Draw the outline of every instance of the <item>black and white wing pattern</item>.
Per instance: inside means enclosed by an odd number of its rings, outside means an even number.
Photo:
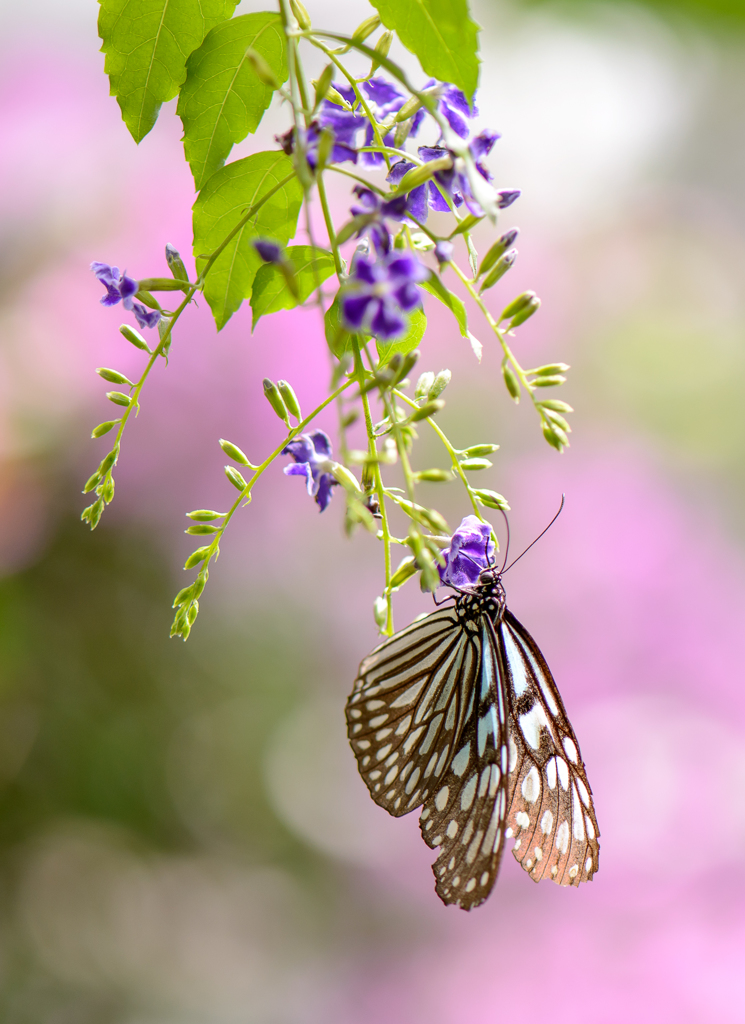
[[[491,620],[485,614],[481,618],[481,662],[469,706],[469,712],[454,755],[435,792],[430,796],[420,816],[422,835],[429,846],[441,849],[433,867],[437,893],[445,903],[471,909],[486,899],[495,883],[504,846],[508,787],[508,746],[507,711],[500,673],[501,669]]]
[[[481,660],[480,637],[462,625],[453,607],[447,607],[419,620],[381,644],[363,661],[346,709],[349,739],[357,759],[360,772],[374,800],[396,817],[405,814],[426,801],[451,760],[467,714]]]
[[[507,837],[515,836],[513,855],[536,882],[547,877],[562,885],[574,885],[590,880],[598,869],[599,833],[589,784],[577,741],[551,673],[534,640],[508,610],[496,627],[498,647],[503,659],[509,734],[509,776]]]

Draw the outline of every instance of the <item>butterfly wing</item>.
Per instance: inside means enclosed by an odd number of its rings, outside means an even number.
[[[361,774],[374,800],[395,816],[403,815],[426,801],[447,766],[462,730],[480,661],[480,638],[460,624],[455,608],[447,607],[435,612],[398,633],[378,646],[363,661],[346,709],[349,739]]]
[[[425,805],[420,817],[420,825],[424,839],[431,848],[440,847],[440,852],[433,866],[437,893],[446,904],[455,904],[467,910],[479,905],[487,898],[496,880],[504,844],[508,786],[507,708],[505,699],[503,670],[491,621],[484,614],[481,618],[481,657],[472,705],[454,754],[437,788]]]
[[[589,784],[577,741],[552,675],[534,640],[510,612],[506,610],[503,619],[496,627],[497,641],[505,672],[509,730],[508,836],[515,835],[514,856],[535,881],[549,877],[562,886],[591,880],[598,868],[599,832]]]

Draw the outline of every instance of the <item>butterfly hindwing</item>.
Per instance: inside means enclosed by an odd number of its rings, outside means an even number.
[[[509,755],[508,830],[515,838],[513,854],[534,880],[549,878],[562,885],[589,881],[598,868],[599,845],[597,839],[599,833],[589,784],[577,741],[550,670],[533,639],[510,612],[506,611],[502,620],[496,627],[499,649],[504,662],[509,728]]]
[[[480,645],[477,638],[460,624],[455,609],[448,606],[418,621],[381,644],[363,661],[346,709],[349,739],[358,761],[359,770],[375,801],[395,816],[406,814],[426,801],[452,756],[454,746],[463,728],[466,706],[480,662]]]
[[[493,627],[484,614],[481,618],[481,662],[470,699],[466,721],[451,762],[421,813],[420,825],[424,839],[432,847],[441,849],[433,866],[437,893],[446,904],[455,904],[468,910],[486,900],[495,882],[504,845],[505,814],[507,805],[508,759],[506,708]]]

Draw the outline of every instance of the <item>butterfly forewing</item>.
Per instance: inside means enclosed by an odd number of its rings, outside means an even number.
[[[547,877],[564,886],[590,880],[598,867],[599,845],[597,839],[599,833],[589,785],[577,742],[552,675],[536,644],[521,624],[507,611],[497,627],[498,648],[504,663],[510,739],[508,811],[508,833],[515,836],[513,854],[536,882]]]
[[[453,608],[446,608],[427,616],[378,646],[363,662],[346,710],[349,737],[362,776],[374,800],[395,816],[405,814],[425,801],[450,761],[462,730],[480,661],[480,641],[462,627]]]
[[[419,818],[424,840],[432,847],[440,847],[439,855],[433,866],[437,893],[444,902],[470,909],[486,900],[495,882],[503,849],[508,776],[508,755],[505,702],[493,630],[487,616],[482,616],[480,641],[481,663],[469,704],[469,713],[453,757],[436,790],[431,795]]]

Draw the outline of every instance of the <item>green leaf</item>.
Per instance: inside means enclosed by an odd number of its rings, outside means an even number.
[[[348,351],[352,351],[351,335],[344,327],[340,317],[339,300],[339,293],[337,293],[331,306],[327,311],[324,318],[326,339],[332,353],[339,359]]]
[[[470,338],[468,329],[466,308],[463,302],[443,284],[442,279],[436,273],[431,273],[430,277],[422,283],[421,287],[440,300],[453,314],[458,324],[462,337]]]
[[[263,57],[280,83],[284,82],[288,75],[285,42],[280,14],[261,12],[242,15],[218,25],[209,32],[202,44],[188,59],[186,81],[180,93],[177,111],[183,122],[185,155],[194,176],[195,187],[198,191],[213,172],[222,166],[232,147],[256,130],[273,96],[273,89],[260,81],[246,54],[250,47]]]
[[[198,272],[204,267],[205,260],[241,222],[256,203],[269,196],[247,223],[243,224],[216,260],[206,276],[204,294],[212,310],[217,326],[220,331],[245,299],[250,297],[254,278],[263,261],[251,243],[254,238],[268,236],[284,245],[295,234],[302,198],[302,189],[294,174],[291,158],[279,151],[257,153],[223,167],[213,174],[202,189],[193,207],[194,251]]]
[[[335,266],[332,254],[326,250],[305,245],[289,247],[285,251],[285,258],[292,267],[297,285],[298,295],[296,300],[291,294],[285,278],[278,267],[272,264],[265,264],[259,268],[254,281],[251,298],[251,305],[253,312],[252,332],[261,316],[293,307],[305,301],[317,287],[321,283],[334,273]]]
[[[110,93],[117,97],[124,121],[137,144],[145,137],[155,124],[162,103],[176,97],[186,77],[186,61],[192,51],[199,47],[207,33],[215,26],[232,16],[237,0],[98,0],[101,5],[97,29],[103,42],[101,49],[106,54],[105,71],[110,77]]]
[[[422,309],[414,309],[410,316],[407,330],[402,338],[386,342],[376,341],[377,348],[381,366],[385,364],[395,352],[405,354],[416,348],[423,338],[427,324],[427,319]]]
[[[471,100],[477,87],[479,71],[478,44],[477,39],[479,27],[470,17],[467,0],[371,0],[386,28],[395,31],[403,45],[417,56],[424,71],[432,77],[457,85]]]

